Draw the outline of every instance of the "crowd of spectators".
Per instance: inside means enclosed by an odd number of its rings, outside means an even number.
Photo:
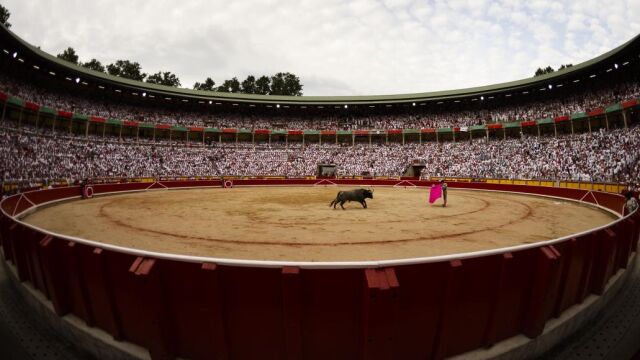
[[[412,114],[392,115],[338,115],[281,116],[215,112],[216,106],[209,107],[210,111],[199,111],[173,110],[163,107],[149,107],[128,105],[118,102],[71,95],[67,92],[32,85],[0,73],[0,91],[43,106],[94,116],[155,123],[190,126],[204,126],[224,128],[271,129],[334,129],[339,130],[372,129],[462,127],[488,123],[538,119],[566,115],[579,112],[586,112],[592,109],[628,99],[640,97],[640,87],[637,81],[633,79],[602,88],[590,88],[563,96],[553,97],[546,100],[528,101],[523,97],[514,105],[492,105],[492,99],[476,99],[477,103],[468,109],[451,110],[442,108],[437,104],[423,107],[419,104]]]
[[[176,146],[164,140],[154,143],[123,142],[115,138],[102,138],[63,136],[59,134],[38,134],[0,127],[0,177],[2,181],[14,181],[67,179],[71,182],[86,178],[122,177],[203,176],[237,175],[250,176],[272,175],[294,177],[316,175],[318,163],[336,164],[338,175],[400,176],[413,161],[423,162],[426,166],[423,175],[432,176],[487,178],[577,180],[640,184],[640,126],[629,128],[557,137],[525,137],[521,139],[491,140],[484,138],[471,141],[416,144],[360,144],[352,145],[330,144],[253,144],[247,143],[233,144],[215,143],[205,146]]]

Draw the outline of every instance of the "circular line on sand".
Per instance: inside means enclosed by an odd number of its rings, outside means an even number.
[[[114,200],[106,203],[100,206],[99,210],[99,214],[111,222],[119,226],[137,231],[150,233],[188,240],[189,239],[211,241],[222,243],[238,245],[268,245],[272,246],[276,245],[283,246],[324,246],[365,245],[388,244],[403,243],[441,239],[445,239],[498,229],[520,222],[532,215],[533,209],[527,204],[510,198],[509,200],[523,206],[527,209],[526,213],[522,216],[516,219],[511,220],[504,224],[496,226],[492,226],[479,229],[473,229],[468,231],[428,237],[388,240],[366,241],[347,241],[326,243],[324,242],[305,242],[301,241],[297,242],[285,241],[258,241],[252,240],[248,241],[238,240],[221,239],[195,236],[188,236],[162,231],[142,228],[134,226],[117,219],[115,219],[105,212],[104,208],[116,201]],[[439,217],[456,217],[478,212],[491,206],[490,202],[483,199],[479,199],[468,195],[466,196],[482,201],[485,206],[480,210],[475,210],[471,212]],[[436,216],[428,219],[438,219]]]

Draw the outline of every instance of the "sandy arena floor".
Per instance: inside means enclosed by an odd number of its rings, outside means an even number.
[[[56,232],[113,244],[152,251],[225,258],[306,261],[337,261],[394,259],[460,253],[516,245],[551,239],[603,225],[615,219],[613,215],[599,209],[567,201],[532,196],[476,191],[449,190],[449,205],[443,209],[441,199],[434,206],[427,203],[428,189],[376,188],[373,200],[368,199],[368,210],[354,202],[345,204],[346,211],[329,208],[329,203],[340,189],[352,189],[331,187],[266,188],[203,189],[133,193],[67,202],[42,209],[25,217],[28,223]]]

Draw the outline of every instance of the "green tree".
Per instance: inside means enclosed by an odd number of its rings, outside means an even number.
[[[253,75],[249,75],[241,84],[242,88],[242,92],[248,94],[255,94],[256,92],[256,80],[254,76]]]
[[[166,71],[168,72],[158,72],[147,77],[146,82],[151,83],[169,86],[177,87],[181,86],[179,78],[173,73]]]
[[[299,79],[296,75],[289,73],[284,73],[280,72],[271,77],[271,85],[270,94],[275,95],[281,95],[302,96],[302,86]]]
[[[115,63],[107,65],[107,70],[108,74],[121,77],[139,81],[143,81],[147,74],[143,73],[140,64],[137,62],[132,62],[128,60],[117,60]]]
[[[0,4],[0,23],[2,23],[7,29],[11,27],[11,25],[8,21],[8,18],[9,20],[11,14],[9,10]]]
[[[67,49],[63,51],[63,53],[57,55],[57,57],[61,59],[72,63],[77,65],[78,63],[79,58],[75,51],[72,47],[68,47]]]
[[[196,82],[193,87],[194,90],[215,91],[215,81],[214,81],[209,77],[202,83]]]
[[[555,71],[552,67],[548,66],[545,68],[538,68],[535,73],[534,76],[535,77],[547,74],[552,73]]]
[[[230,80],[225,80],[222,85],[217,88],[218,93],[219,92],[225,92],[236,93],[240,92],[240,83],[236,77],[234,77]]]
[[[101,62],[94,58],[95,59],[91,59],[89,62],[81,63],[80,65],[86,68],[101,72],[105,72],[105,68],[101,63]]]
[[[269,77],[262,75],[264,76],[262,76],[256,80],[255,87],[255,92],[256,94],[267,95],[270,93],[270,83],[271,81]]]
[[[564,64],[560,66],[558,70],[558,71],[561,70],[572,67],[574,65],[572,64]]]

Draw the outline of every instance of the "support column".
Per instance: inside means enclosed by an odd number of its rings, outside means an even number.
[[[489,128],[485,129],[486,135],[486,139],[489,140],[489,133],[488,129]]]
[[[238,139],[239,135],[237,131],[236,130],[235,137],[235,142],[237,146],[238,143]]]
[[[268,143],[270,147],[271,144],[271,136],[272,138],[271,133],[269,133]]]
[[[555,122],[555,120],[553,124],[554,128],[554,137],[558,138],[557,137],[557,126]]]
[[[155,144],[156,134],[156,129],[154,124],[153,133],[153,141]]]
[[[122,130],[123,126],[124,125],[120,124],[119,135],[120,140],[122,137]]]
[[[503,140],[506,140],[506,128],[503,128]]]
[[[627,111],[625,110],[622,111],[622,112],[624,124],[624,128],[626,129],[628,128],[627,119],[627,114],[626,116]]]
[[[286,134],[285,137],[285,147],[288,148],[288,134]]]
[[[202,141],[204,147],[205,144],[205,134],[206,134],[203,128],[202,135]]]
[[[419,135],[419,144],[422,145],[422,132],[420,132]]]
[[[85,130],[85,135],[86,139],[88,137],[88,133],[90,121],[86,121]]]
[[[23,108],[20,108],[18,123],[18,129],[20,129],[21,125],[22,118],[23,114]]]
[[[218,141],[219,139],[219,144],[221,144],[222,143],[221,138],[221,133],[219,133],[218,137],[219,137]]]
[[[336,146],[338,143],[338,134],[336,131],[335,140]]]
[[[536,125],[537,127],[538,138],[540,138],[541,135],[540,126],[539,124]]]
[[[573,120],[570,119],[571,132],[573,136],[574,134],[574,124]]]
[[[252,131],[252,145],[255,145],[255,131]],[[204,140],[203,141],[204,143]]]
[[[8,99],[7,101],[6,99],[3,105],[2,116],[2,122],[4,122],[5,117],[6,113],[7,103]]]
[[[521,140],[524,136],[523,135],[523,131],[521,125],[520,128],[520,134]]]
[[[52,132],[55,132],[55,124],[57,117],[57,115],[55,115],[52,121]]]
[[[172,137],[172,131],[170,128],[170,135],[169,140],[171,143]]]
[[[352,147],[356,146],[355,145],[355,134],[352,133]]]
[[[72,134],[73,120],[74,119],[69,119],[69,132],[70,136]]]
[[[106,131],[106,123],[102,123],[103,127],[103,130],[102,135],[103,139],[104,139]],[[154,142],[155,140],[155,128],[154,130]]]
[[[608,116],[606,112],[605,114],[605,118],[606,128],[608,132],[609,130],[609,125]]]
[[[592,129],[590,121],[590,118],[587,118],[588,125],[589,135],[591,136]]]
[[[403,131],[402,136],[402,143],[404,147],[405,144],[405,135]]]
[[[36,118],[35,129],[37,133],[39,120],[40,114],[39,110],[36,115]]]
[[[385,144],[388,145],[388,134],[389,133],[385,132]]]
[[[136,142],[139,142],[139,134],[140,130],[139,126],[137,126],[136,131]]]
[[[455,143],[456,141],[455,133],[455,129],[452,129],[453,142]]]
[[[322,133],[320,133],[319,138],[319,144],[321,147],[322,143]]]
[[[436,142],[439,143],[438,129],[437,131],[437,128],[435,133],[436,135]]]

